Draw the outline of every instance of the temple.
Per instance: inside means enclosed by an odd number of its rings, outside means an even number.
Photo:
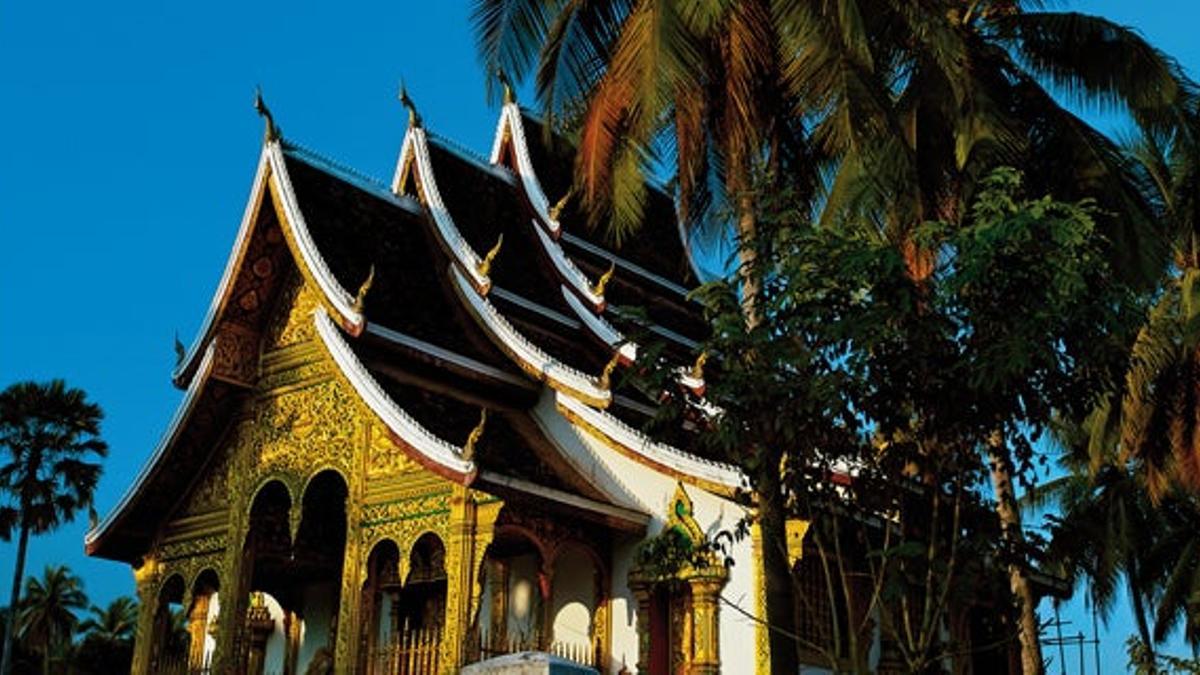
[[[118,504],[85,537],[88,554],[132,565],[141,607],[133,673],[447,673],[499,654],[527,650],[545,651],[605,672],[708,673],[764,669],[765,633],[751,617],[762,614],[761,584],[753,567],[689,564],[667,578],[638,564],[643,542],[668,530],[696,542],[746,515],[733,496],[744,478],[735,470],[638,431],[654,410],[654,400],[620,381],[646,336],[679,363],[678,385],[702,394],[704,373],[695,353],[706,326],[687,294],[695,274],[668,195],[651,188],[645,213],[656,222],[618,250],[589,228],[570,194],[572,153],[511,101],[501,111],[490,158],[478,157],[427,130],[413,109],[391,185],[373,180],[284,139],[260,99],[267,128],[243,220],[202,328],[172,375],[186,395],[152,455]],[[169,651],[172,613],[185,617],[189,648],[181,657]],[[740,604],[744,615],[722,608],[722,596]],[[750,561],[754,544],[747,540],[737,554]],[[645,308],[636,319],[619,308]]]

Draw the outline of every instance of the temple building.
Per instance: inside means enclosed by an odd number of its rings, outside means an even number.
[[[638,431],[654,412],[654,399],[618,382],[640,348],[634,332],[665,346],[664,357],[679,362],[678,385],[702,395],[704,384],[696,347],[706,325],[687,293],[696,278],[670,196],[651,187],[645,216],[654,221],[618,250],[589,228],[570,192],[572,153],[511,101],[502,107],[490,158],[478,157],[426,129],[413,108],[391,185],[381,183],[284,139],[260,100],[267,128],[243,221],[203,326],[190,349],[181,351],[173,382],[186,392],[161,441],[120,502],[85,536],[88,554],[132,565],[141,607],[133,673],[447,673],[498,654],[537,649],[611,673],[766,672],[762,585],[755,565],[687,564],[668,580],[638,564],[642,543],[669,530],[695,542],[736,525],[746,514],[733,495],[745,480],[736,468],[700,457]],[[185,655],[171,653],[172,616],[183,614],[190,639]],[[755,560],[753,539],[732,551],[739,560]],[[620,307],[644,308],[636,320]]]

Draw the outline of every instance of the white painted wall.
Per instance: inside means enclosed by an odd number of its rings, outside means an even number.
[[[553,642],[585,648],[590,646],[593,632],[592,621],[596,604],[595,593],[595,565],[593,559],[584,551],[576,546],[569,546],[558,554],[554,564],[551,614]]]
[[[653,537],[662,531],[678,481],[612,449],[584,429],[575,426],[556,410],[553,392],[546,388],[532,412],[533,418],[579,472],[616,504],[641,511],[652,516],[647,535]],[[727,605],[731,602],[752,615],[756,614],[751,540],[747,538],[735,545],[731,555],[744,563],[731,567],[729,580],[722,593],[723,601],[719,607],[719,642],[723,672],[730,673],[753,673],[756,656],[756,623]],[[628,572],[634,561],[637,545],[632,543],[614,549],[613,572],[612,673],[620,669],[623,657],[630,671],[635,670],[638,653],[636,622],[636,603],[628,587]],[[722,530],[732,530],[745,515],[744,508],[695,486],[685,486],[692,500],[695,519],[710,537]]]

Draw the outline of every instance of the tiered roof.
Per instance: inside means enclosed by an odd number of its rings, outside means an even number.
[[[726,492],[743,482],[737,470],[653,441],[622,420],[644,416],[650,401],[633,390],[614,393],[613,369],[636,359],[637,345],[626,337],[633,325],[618,308],[625,304],[647,307],[653,332],[669,344],[668,353],[689,360],[705,326],[686,292],[695,278],[668,196],[652,189],[645,233],[617,248],[608,245],[561,196],[567,194],[570,158],[531,117],[511,103],[502,109],[490,162],[412,124],[406,134],[392,185],[386,186],[280,138],[269,125],[250,200],[228,264],[199,335],[173,375],[177,385],[188,390],[182,406],[153,456],[117,507],[86,538],[88,553],[130,561],[146,550],[157,528],[209,457],[252,381],[245,368],[213,356],[232,325],[244,339],[264,339],[264,308],[277,303],[283,285],[261,266],[286,267],[288,254],[308,286],[320,291],[312,319],[320,343],[361,399],[388,429],[397,448],[445,479],[508,494],[533,494],[621,527],[643,528],[647,518],[619,496],[605,493],[579,473],[530,411],[548,386],[559,415],[654,470]],[[481,407],[491,410],[487,443],[465,450],[467,432],[476,425]],[[704,384],[681,367],[680,383],[701,392]]]

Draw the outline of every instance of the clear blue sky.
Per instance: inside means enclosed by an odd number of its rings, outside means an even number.
[[[96,499],[102,513],[114,504],[152,450],[181,396],[169,383],[175,331],[186,344],[198,329],[230,248],[251,182],[263,126],[251,107],[254,86],[260,83],[285,135],[377,177],[389,177],[407,119],[394,97],[403,76],[429,127],[483,152],[489,147],[496,111],[486,106],[464,0],[335,3],[283,1],[189,3],[145,0],[70,2],[6,2],[0,12],[0,385],[23,379],[64,378],[87,391],[108,412],[103,432],[112,450]],[[1134,25],[1198,76],[1200,72],[1200,7],[1192,0],[1094,1],[1068,5]],[[125,565],[86,558],[81,552],[85,518],[56,533],[32,540],[27,569],[37,574],[47,563],[66,563],[84,577],[91,598],[98,603],[133,591],[132,576]],[[1105,649],[1105,673],[1124,670],[1123,636],[1132,630],[1121,607],[1116,609]],[[0,605],[6,604],[16,545],[0,542]]]

